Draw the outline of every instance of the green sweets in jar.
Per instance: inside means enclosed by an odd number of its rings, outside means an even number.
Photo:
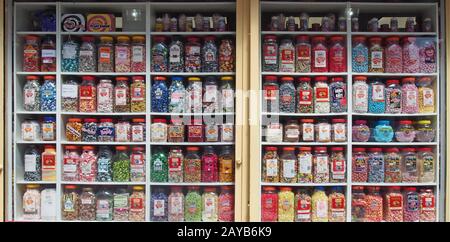
[[[185,197],[185,211],[184,213],[186,222],[200,222],[202,219],[202,197],[199,192],[199,188],[197,187],[188,187],[188,192]]]
[[[168,158],[166,154],[162,149],[159,149],[152,155],[151,160],[151,181],[154,182],[167,182],[168,180]]]
[[[112,167],[113,175],[113,181],[116,182],[129,182],[130,180],[130,159],[127,153],[126,153],[128,149],[126,146],[117,146],[116,149],[116,154],[113,158],[113,163]]]

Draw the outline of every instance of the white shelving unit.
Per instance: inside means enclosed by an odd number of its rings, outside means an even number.
[[[262,163],[262,158],[265,146],[276,146],[280,147],[293,146],[297,147],[305,146],[309,147],[324,146],[330,148],[334,146],[346,147],[347,163],[347,182],[336,184],[292,184],[260,182],[259,198],[261,198],[262,187],[270,186],[279,187],[330,187],[337,186],[346,188],[346,209],[347,221],[351,221],[351,198],[353,186],[378,186],[382,187],[395,186],[433,187],[436,198],[436,210],[437,220],[441,217],[440,192],[440,172],[445,158],[441,155],[440,131],[441,111],[440,105],[442,101],[441,96],[441,86],[440,82],[442,66],[438,56],[438,73],[356,73],[352,72],[352,38],[359,35],[368,36],[409,36],[433,38],[437,48],[436,52],[440,55],[439,46],[440,41],[439,30],[439,7],[437,3],[423,3],[351,2],[305,2],[283,1],[261,1],[260,6],[261,40],[261,49],[264,43],[263,36],[268,35],[276,35],[279,41],[282,37],[293,38],[298,35],[319,36],[325,36],[330,37],[335,35],[346,36],[347,62],[348,73],[298,73],[264,72],[260,63],[260,90],[264,90],[262,85],[265,76],[291,76],[295,77],[302,76],[327,76],[331,77],[335,76],[346,77],[347,87],[348,113],[334,114],[297,114],[271,113],[263,112],[263,98],[260,94],[261,103],[259,110],[261,114],[260,121],[268,117],[283,117],[328,118],[343,117],[347,118],[348,142],[344,143],[275,143],[263,142],[264,131],[261,123],[260,132],[261,136],[260,149],[260,167]],[[387,78],[418,77],[428,76],[435,79],[434,84],[437,100],[436,113],[426,114],[403,114],[399,115],[383,114],[363,114],[353,113],[352,106],[352,85],[354,76],[362,76]],[[397,184],[377,183],[352,183],[352,151],[353,147],[434,147],[437,159],[435,183],[401,183]],[[437,133],[436,142],[428,143],[375,143],[371,142],[359,143],[351,141],[353,121],[361,118],[370,120],[410,118],[416,119],[425,118],[432,120]],[[407,16],[432,17],[434,32],[418,32],[414,33],[396,32],[352,32],[351,17],[348,17],[349,12],[359,15],[364,14],[371,14],[381,16]],[[270,16],[282,13],[287,17],[291,16],[299,16],[303,11],[311,16],[324,16],[331,12],[347,17],[347,31],[343,32],[279,31],[265,31],[265,26],[270,20]],[[365,23],[360,20],[360,26],[364,29]],[[260,49],[260,58],[263,56]]]
[[[61,212],[61,200],[65,185],[108,187],[112,189],[116,186],[122,187],[145,186],[146,198],[146,221],[150,221],[150,200],[153,187],[188,186],[212,186],[216,187],[227,186],[234,186],[236,183],[157,183],[151,182],[151,169],[150,165],[152,150],[156,147],[183,146],[212,146],[217,147],[226,146],[234,146],[235,142],[199,143],[159,143],[151,142],[150,135],[150,127],[153,117],[190,116],[231,116],[235,117],[235,113],[193,114],[151,113],[151,91],[152,79],[156,76],[180,76],[184,77],[229,76],[235,77],[236,72],[206,73],[161,73],[151,72],[151,49],[153,37],[157,35],[174,36],[200,36],[213,35],[222,38],[232,38],[235,44],[236,31],[218,32],[153,32],[155,19],[166,12],[176,14],[183,13],[195,15],[197,13],[207,14],[220,13],[234,16],[236,12],[236,2],[156,2],[150,1],[136,2],[16,2],[9,0],[9,4],[14,7],[14,14],[10,16],[14,22],[12,39],[14,48],[10,53],[10,60],[14,63],[11,73],[14,77],[14,84],[8,96],[13,98],[12,113],[7,116],[14,121],[12,145],[14,151],[11,157],[13,174],[9,174],[9,183],[12,191],[8,208],[11,212],[9,219],[19,221],[23,219],[22,206],[22,198],[26,184],[38,184],[45,187],[51,187],[56,189],[57,198],[56,207],[57,221],[62,221]],[[124,35],[131,36],[140,35],[146,37],[146,73],[86,73],[62,72],[60,62],[63,41],[70,36],[87,36],[93,36],[97,38],[104,35],[113,36]],[[63,112],[61,108],[61,85],[66,78],[73,77],[79,78],[86,75],[99,77],[136,76],[144,76],[146,80],[146,113],[91,113]],[[67,182],[62,180],[62,162],[63,150],[66,145],[74,145],[81,146],[85,145],[102,146],[138,146],[145,147],[146,153],[146,182]],[[107,117],[123,117],[127,118],[140,117],[145,117],[146,121],[147,138],[146,142],[139,143],[105,142],[70,142],[65,139],[65,121],[71,117],[94,117],[98,118]],[[142,9],[145,17],[145,26],[139,26],[138,31],[128,32],[81,32],[70,33],[61,31],[61,16],[66,13],[110,12],[121,13],[125,9],[132,7]],[[23,39],[24,35],[54,36],[57,44],[57,72],[22,72],[22,55]],[[35,75],[39,76],[50,75],[56,76],[57,94],[57,112],[29,112],[22,110],[22,90],[27,75]],[[29,182],[23,180],[23,152],[28,145],[43,145],[51,144],[56,146],[57,150],[56,162],[57,166],[57,180],[53,182]],[[25,118],[39,118],[47,115],[56,117],[57,123],[57,140],[53,142],[29,142],[21,141],[20,136],[21,132],[20,125]],[[54,9],[56,17],[57,32],[39,32],[31,31],[31,20],[23,17],[28,15],[35,10]],[[228,24],[235,30],[234,20]]]

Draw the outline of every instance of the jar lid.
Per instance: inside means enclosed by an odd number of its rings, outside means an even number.
[[[401,190],[401,187],[399,186],[392,186],[387,188],[390,190]]]
[[[182,191],[182,187],[180,186],[173,186],[170,188],[171,192],[181,192]]]
[[[187,147],[187,151],[199,151],[199,147]]]
[[[188,81],[200,81],[202,80],[198,77],[190,77],[189,76]]]
[[[188,186],[188,188],[187,186],[188,190],[198,190],[201,188],[198,186]]]
[[[75,185],[67,185],[66,184],[65,189],[73,190],[77,188]]]
[[[379,153],[377,152],[382,152],[382,148],[369,148],[369,152],[375,153],[375,152]]]
[[[422,152],[433,152],[433,148],[425,147],[421,148],[418,148],[417,151]]]
[[[40,185],[36,184],[30,184],[26,185],[26,188],[29,189],[35,189],[40,188]]]
[[[303,123],[314,123],[314,119],[301,119],[300,122]]]
[[[49,149],[53,150],[56,149],[56,146],[52,145],[44,145],[44,149]]]
[[[158,76],[153,79],[156,81],[166,81],[167,79],[167,78],[162,76]]]
[[[356,81],[367,81],[367,77],[365,76],[355,76],[354,79]]]
[[[366,148],[353,148],[353,152],[366,152]]]
[[[197,42],[201,39],[199,37],[195,36],[190,36],[186,38],[188,39],[187,40],[191,42]]]
[[[264,79],[266,82],[276,82],[278,80],[277,76],[265,76]]]
[[[386,83],[388,86],[391,85],[396,84],[394,85],[399,85],[400,81],[399,83],[399,80],[387,80]]]
[[[432,78],[428,77],[422,77],[417,81],[422,82],[431,82],[432,80]]]
[[[403,83],[408,82],[415,82],[416,79],[413,77],[405,77],[407,78],[403,78],[402,81]]]
[[[309,36],[303,35],[298,35],[296,38],[297,41],[309,41]]]
[[[325,187],[321,186],[317,187],[316,186],[315,190],[320,191],[325,191]]]
[[[416,149],[414,148],[402,148],[401,151],[404,152],[416,152]]]
[[[185,79],[182,77],[178,76],[174,76],[173,78],[172,76],[172,81],[182,81]]]
[[[83,146],[82,149],[83,150],[93,151],[95,149],[94,146]]]
[[[265,147],[265,150],[268,151],[278,151],[278,148],[276,147]]]
[[[280,191],[285,192],[292,191],[292,188],[290,187],[282,187],[281,186]]]
[[[131,120],[133,121],[131,122],[136,123],[145,123],[145,119],[143,118],[136,118]]]
[[[145,41],[145,36],[132,36],[132,40],[135,41]]]
[[[311,78],[309,77],[299,77],[298,80],[300,82],[311,82]]]
[[[105,119],[100,119],[100,123],[112,123],[113,121],[113,119],[107,118]]]
[[[138,191],[143,191],[145,189],[144,186],[133,186],[133,190]]]
[[[400,37],[396,36],[392,36],[385,39],[390,42],[395,42],[400,40]]]
[[[124,151],[128,150],[128,147],[126,146],[117,146],[114,148],[118,151]]]
[[[101,36],[100,39],[101,41],[108,42],[112,42],[113,41],[113,37],[111,36]]]
[[[381,188],[378,186],[370,186],[366,188],[369,189],[367,190],[374,192],[380,191]]]
[[[355,36],[353,39],[355,41],[364,42],[368,39],[364,36]]]
[[[84,119],[84,122],[87,123],[96,123],[99,121],[97,119],[93,118],[88,118]]]
[[[332,123],[345,123],[348,121],[345,119],[332,119]]]
[[[343,41],[344,40],[344,36],[332,36],[331,39],[331,41]]]
[[[29,35],[25,36],[25,39],[28,40],[37,40],[40,38],[38,36],[32,35]]]
[[[37,76],[33,75],[31,76],[27,76],[26,79],[30,81],[31,80],[39,80],[39,77]]]
[[[229,76],[223,76],[225,77],[221,77],[221,81],[233,81],[233,77]]]
[[[214,187],[205,187],[204,190],[204,192],[216,192],[216,188]]]
[[[216,37],[211,35],[209,36],[205,36],[204,39],[206,41],[212,41],[216,40]]]
[[[354,191],[363,191],[364,190],[364,186],[353,186],[352,189]]]
[[[283,147],[283,151],[295,151],[295,147]]]
[[[155,42],[164,42],[166,39],[166,37],[164,36],[155,36],[154,39]]]
[[[344,147],[333,147],[332,146],[331,151],[336,152],[340,152],[344,151]]]
[[[417,123],[420,125],[431,125],[431,120],[419,120]]]
[[[128,36],[118,36],[117,39],[119,41],[127,42],[130,41],[130,37]]]
[[[80,147],[69,145],[71,146],[66,146],[65,149],[68,150],[78,150],[79,148]]]
[[[82,119],[80,118],[70,118],[69,117],[68,122],[72,122],[77,123],[82,122]]]
[[[56,120],[56,118],[54,117],[44,117],[44,122],[55,122]]]
[[[415,187],[408,187],[404,188],[405,191],[412,192],[416,192],[417,190],[417,188]]]
[[[145,151],[145,148],[143,147],[134,147],[133,146],[132,151]]]
[[[45,77],[44,75],[44,80],[56,80],[56,76],[50,75],[46,75]]]
[[[281,80],[283,82],[290,82],[294,81],[294,78],[292,77],[282,77]]]
[[[263,187],[263,191],[276,191],[276,188],[274,187],[269,186],[267,187]]]
[[[331,82],[343,82],[344,80],[344,78],[342,77],[333,77],[332,79],[331,77]]]
[[[265,35],[264,38],[266,40],[275,40],[278,38],[274,35]]]
[[[399,153],[399,149],[397,148],[388,148],[384,150],[386,151],[384,152],[389,153]]]
[[[162,118],[155,118],[154,120],[153,118],[153,123],[167,123],[167,120]]]
[[[382,42],[382,38],[380,37],[372,37],[368,40],[371,42]]]
[[[316,147],[313,149],[317,152],[327,152],[328,151],[327,147]]]
[[[413,123],[413,121],[411,120],[402,120],[398,123],[401,125],[412,125]]]
[[[390,125],[390,121],[386,120],[379,120],[377,123],[377,125],[384,126],[389,126]]]
[[[82,80],[85,81],[95,81],[96,78],[93,76],[82,76]]]
[[[332,192],[341,193],[343,192],[343,187],[335,186],[336,187],[332,187],[331,190]]]
[[[221,186],[221,190],[228,191],[233,190],[234,187],[232,186]]]
[[[133,76],[132,79],[134,81],[141,81],[145,80],[145,77],[143,76]]]
[[[355,125],[367,125],[368,121],[367,123],[367,120],[356,120],[355,123]]]
[[[314,80],[317,82],[327,82],[328,81],[328,77],[324,76],[318,76],[317,78],[316,76]]]
[[[129,80],[128,77],[116,77],[116,81],[128,81]]]
[[[95,41],[95,38],[92,36],[83,36],[81,37],[82,41],[87,42],[91,42]]]
[[[412,42],[416,41],[416,37],[407,36],[403,38],[403,41],[407,41]]]
[[[324,36],[316,36],[312,38],[314,42],[315,41],[325,41],[326,39],[326,37]]]
[[[310,147],[299,147],[298,150],[302,152],[311,152],[312,150],[312,148]]]

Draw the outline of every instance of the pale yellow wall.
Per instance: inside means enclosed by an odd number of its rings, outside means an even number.
[[[0,128],[0,144],[0,161],[1,159],[0,166],[0,221],[3,221],[4,217],[4,172],[3,168],[5,168],[4,163],[6,159],[4,159],[4,148],[5,144],[4,133],[4,108],[5,110],[4,103],[4,95],[0,100]],[[4,33],[4,18],[2,17],[0,20],[0,93],[4,93],[4,47],[3,49],[5,36]],[[0,0],[0,12],[5,13],[4,8],[4,0]],[[6,14],[2,14],[4,17]]]
[[[446,48],[446,54],[447,58],[450,58],[450,0],[445,0],[446,26],[446,34],[445,38]],[[450,211],[447,209],[450,208],[450,179],[446,179],[446,192],[445,209],[444,207],[446,221],[450,223]],[[447,138],[446,157],[445,161],[450,160],[450,140]],[[446,62],[446,80],[450,80],[450,62],[448,59]],[[450,127],[450,111],[446,113],[447,122],[446,127]],[[447,168],[446,175],[447,178],[450,177],[450,167],[448,163],[446,163]],[[450,85],[446,85],[446,91],[447,95],[450,94]],[[445,137],[450,137],[450,128],[447,128]],[[448,108],[450,105],[450,98],[447,96],[447,102],[446,104]]]

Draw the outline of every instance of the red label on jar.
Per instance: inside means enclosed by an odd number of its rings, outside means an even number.
[[[144,100],[145,92],[145,88],[137,87],[135,87],[131,89],[131,95],[132,101],[142,101]]]
[[[311,204],[310,200],[303,199],[299,199],[301,200],[298,200],[297,205],[297,213],[302,213],[309,212],[311,209]]]
[[[263,52],[264,54],[264,60],[265,64],[270,65],[276,65],[277,63],[277,59],[278,49],[276,46],[272,45],[265,45],[264,48]]]
[[[392,210],[401,210],[403,205],[402,196],[393,195],[390,195],[389,198],[389,208]]]
[[[54,155],[48,155],[44,154],[42,157],[42,169],[45,170],[52,170],[56,168],[56,160]]]
[[[275,86],[265,86],[264,89],[264,99],[267,100],[276,100],[278,96],[278,88]]]
[[[298,60],[306,60],[311,58],[311,51],[309,47],[305,45],[303,45],[298,47],[297,48],[297,52]]]
[[[181,169],[181,159],[178,157],[173,157],[169,158],[169,170],[172,171],[180,171]]]
[[[130,198],[130,209],[131,209],[134,210],[132,209],[138,210],[143,209],[144,203],[142,198]]]
[[[431,211],[435,209],[435,200],[434,196],[425,196],[421,198],[421,206],[422,210]]]
[[[299,104],[302,105],[311,105],[313,100],[313,98],[312,91],[308,90],[309,91],[304,90],[300,90],[299,95]]]
[[[111,48],[107,47],[100,47],[99,50],[99,62],[102,63],[110,63],[111,55]]]
[[[316,101],[321,102],[329,102],[329,89],[327,88],[316,88]]]
[[[132,154],[130,158],[131,164],[132,165],[144,165],[144,160],[145,158],[143,154],[133,154],[133,156]]]
[[[94,87],[90,86],[81,86],[80,89],[80,99],[84,100],[88,100],[93,99],[93,95],[94,91],[93,92]]]
[[[331,203],[331,209],[336,210],[344,210],[345,208],[345,199],[341,198],[332,198]]]
[[[203,126],[189,126],[189,137],[192,138],[192,137],[197,138],[201,138],[203,136],[202,127]]]

